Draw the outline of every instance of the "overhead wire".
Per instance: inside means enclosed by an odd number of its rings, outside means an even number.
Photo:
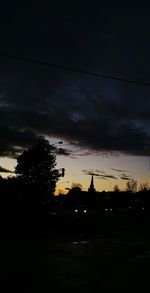
[[[45,66],[53,68],[67,71],[74,72],[86,75],[93,76],[99,78],[113,80],[124,82],[132,84],[139,85],[143,86],[150,87],[150,83],[145,81],[129,79],[121,77],[110,75],[105,74],[97,72],[89,71],[78,68],[62,65],[57,64],[53,63],[46,62],[44,61],[40,61],[36,59],[24,57],[16,55],[9,54],[1,52],[0,51],[0,56],[6,58],[8,58],[22,61],[34,64]]]

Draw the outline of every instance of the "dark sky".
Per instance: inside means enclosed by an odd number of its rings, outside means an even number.
[[[150,134],[150,87],[134,85],[118,81],[92,77],[77,73],[42,66],[0,56],[0,139],[0,155],[14,156],[18,153],[19,147],[24,148],[36,142],[42,134],[60,138],[92,150],[115,150],[137,155],[149,154]],[[57,2],[53,5],[48,1],[34,2],[30,1],[29,5],[25,2],[19,4],[15,1],[6,1],[0,11],[0,28],[1,42],[0,51],[4,53],[37,60],[94,72],[116,76],[122,78],[150,82],[150,36],[150,7],[146,6],[143,1],[138,8],[136,1],[132,6],[131,1],[127,1],[119,7],[117,3],[108,2],[104,3],[99,1],[99,5],[95,5],[93,1],[89,4],[85,3],[81,5],[71,1],[71,5]]]

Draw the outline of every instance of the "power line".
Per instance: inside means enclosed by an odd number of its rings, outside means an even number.
[[[142,81],[128,79],[122,78],[115,76],[98,73],[90,71],[83,70],[72,67],[65,66],[52,63],[41,61],[34,59],[23,57],[22,57],[15,55],[8,54],[1,52],[0,51],[0,56],[7,58],[14,59],[22,61],[31,63],[45,66],[63,70],[70,71],[82,74],[87,74],[85,75],[93,76],[105,79],[121,81],[122,82],[126,82],[132,84],[133,84],[150,87],[150,83]]]

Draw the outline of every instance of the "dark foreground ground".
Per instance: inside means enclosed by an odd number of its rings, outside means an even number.
[[[1,223],[0,260],[0,292],[57,292],[140,292],[148,292],[150,288],[150,216],[135,217],[125,216],[104,215],[102,216],[97,214],[89,217],[78,218],[66,217],[52,217],[39,223],[22,223],[17,220],[10,223]],[[8,229],[8,234],[3,228]]]

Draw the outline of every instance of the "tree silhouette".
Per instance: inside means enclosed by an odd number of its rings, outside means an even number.
[[[75,204],[80,204],[82,200],[82,185],[79,183],[73,183],[71,188],[70,188],[68,193],[70,202],[74,205]]]
[[[118,184],[115,184],[113,188],[114,193],[115,192],[119,192],[120,190]]]
[[[17,159],[17,165],[15,169],[15,172],[17,176],[17,179],[20,184],[21,188],[24,188],[23,192],[33,200],[33,203],[36,207],[36,203],[40,204],[45,204],[53,193],[54,193],[57,181],[62,175],[59,170],[55,169],[56,165],[56,149],[54,146],[50,145],[48,141],[43,138],[37,145],[24,151]]]
[[[148,183],[146,182],[142,183],[141,183],[139,187],[139,191],[147,191],[149,188]]]
[[[136,192],[137,190],[137,181],[132,178],[132,179],[128,181],[126,187],[126,191],[132,192]]]

